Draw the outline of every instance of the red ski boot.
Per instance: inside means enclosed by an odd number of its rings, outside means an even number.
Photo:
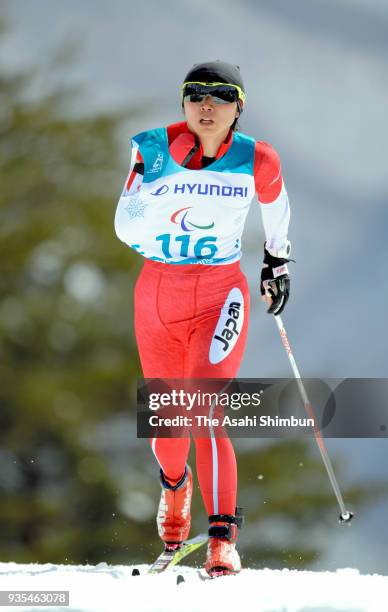
[[[165,543],[167,549],[174,549],[179,548],[182,542],[188,539],[191,523],[190,511],[192,494],[192,473],[190,467],[186,466],[184,474],[179,482],[174,486],[168,483],[164,476],[163,471],[160,469],[160,478],[162,487],[162,491],[158,510],[157,521],[159,535]]]
[[[219,576],[238,573],[241,569],[241,563],[239,555],[236,549],[237,533],[238,528],[242,526],[243,516],[240,512],[240,508],[236,508],[236,515],[211,515],[209,518],[210,527],[209,528],[209,537],[206,562],[205,563],[205,569],[210,576],[214,578]]]

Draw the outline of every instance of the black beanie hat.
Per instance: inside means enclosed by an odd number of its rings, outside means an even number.
[[[208,62],[206,62],[194,65],[185,77],[184,82],[216,82],[233,84],[239,86],[245,94],[245,90],[239,66],[230,64],[219,60]]]

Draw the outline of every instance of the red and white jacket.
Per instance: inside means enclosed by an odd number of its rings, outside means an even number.
[[[266,239],[266,248],[275,256],[282,256],[288,242],[287,238],[290,216],[290,208],[287,194],[282,176],[280,158],[274,148],[268,143],[258,140],[255,145],[254,170],[254,176],[255,188],[262,215],[263,223]],[[170,154],[178,164],[182,164],[197,143],[197,149],[185,165],[189,169],[196,170],[204,167],[202,163],[203,149],[201,144],[189,129],[186,122],[180,122],[167,126],[167,130]],[[139,150],[137,149],[131,160],[130,170],[126,182],[125,189],[127,196],[140,190],[142,183],[143,160]],[[227,152],[232,142],[233,132],[230,131],[227,138],[220,146],[215,158],[219,159]]]

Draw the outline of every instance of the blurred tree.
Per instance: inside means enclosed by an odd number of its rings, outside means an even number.
[[[118,132],[124,126],[130,136],[131,124],[140,114],[139,106],[107,115],[88,116],[82,102],[80,118],[68,113],[71,90],[58,90],[32,95],[35,80],[42,77],[38,70],[16,75],[0,73],[0,299],[0,455],[3,460],[0,470],[0,559],[58,561],[66,558],[85,562],[85,551],[90,551],[90,560],[99,556],[106,542],[106,533],[100,533],[115,506],[116,488],[101,457],[94,451],[87,451],[82,438],[92,425],[110,414],[128,410],[129,390],[139,372],[131,322],[131,288],[139,261],[115,238],[113,224],[115,206],[126,175],[129,159],[119,155]]]

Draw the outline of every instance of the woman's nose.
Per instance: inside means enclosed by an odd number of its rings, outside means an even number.
[[[202,108],[213,108],[213,103],[212,98],[209,94],[202,102]]]

